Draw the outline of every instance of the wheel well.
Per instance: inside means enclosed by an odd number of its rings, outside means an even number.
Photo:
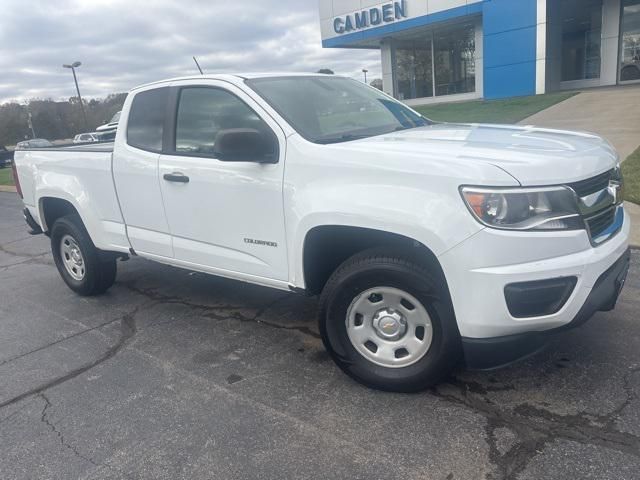
[[[438,260],[431,250],[422,244],[406,236],[378,230],[358,227],[342,226],[319,226],[309,231],[305,239],[303,251],[303,263],[306,291],[312,294],[319,294],[333,272],[346,260],[357,253],[375,247],[386,247],[400,249],[414,260],[425,265],[444,279],[444,274]]]
[[[41,199],[41,205],[42,219],[44,223],[43,230],[49,232],[55,221],[63,216],[74,213],[78,213],[74,206],[69,202],[65,200],[53,197],[46,197]]]

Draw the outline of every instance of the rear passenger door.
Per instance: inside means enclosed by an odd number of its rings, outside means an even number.
[[[164,257],[172,257],[173,253],[168,223],[165,215],[158,175],[158,164],[163,145],[165,120],[169,101],[170,87],[164,86],[138,91],[127,99],[129,115],[120,122],[114,150],[113,163],[113,173],[116,190],[127,229],[127,235],[132,246],[138,253]]]
[[[168,150],[160,156],[159,177],[167,218],[172,237],[175,259],[188,264],[204,266],[216,273],[239,277],[257,277],[274,280],[288,280],[282,189],[284,166],[285,136],[278,124],[250,97],[239,88],[224,81],[203,81],[200,85],[174,83],[172,95],[175,110],[170,117],[173,121],[169,133]],[[249,161],[239,162],[221,161],[214,153],[214,141],[219,131],[228,129],[254,129],[276,138],[279,145],[278,163],[268,164]]]

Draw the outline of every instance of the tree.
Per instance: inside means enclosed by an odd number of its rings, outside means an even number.
[[[383,89],[383,83],[382,79],[378,78],[374,79],[370,82],[370,84],[371,86],[378,89],[382,91]]]
[[[13,145],[19,141],[24,140],[25,136],[30,136],[30,132],[28,127],[27,112],[23,105],[16,103],[7,103],[0,106],[0,145]]]
[[[93,99],[85,103],[87,122],[84,121],[77,97],[72,97],[65,101],[55,101],[51,99],[31,99],[26,106],[15,103],[8,103],[0,105],[0,145],[13,145],[17,142],[32,137],[31,131],[28,126],[28,112],[31,112],[34,129],[38,137],[54,140],[59,139],[69,139],[79,133],[94,131],[96,127],[105,123],[122,107],[127,94],[119,93],[110,95],[103,99]]]
[[[317,73],[324,74],[333,75],[334,73],[334,71],[328,68],[322,68],[318,70]]]

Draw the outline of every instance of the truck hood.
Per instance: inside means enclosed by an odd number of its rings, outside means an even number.
[[[504,170],[524,186],[557,184],[585,179],[613,168],[619,160],[612,146],[604,139],[591,133],[566,131],[524,126],[469,124],[440,124],[432,125],[339,144],[347,149],[364,150],[381,154],[395,154],[438,158],[463,164],[483,162]]]

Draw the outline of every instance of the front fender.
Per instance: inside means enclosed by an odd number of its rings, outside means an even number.
[[[289,265],[295,267],[289,272],[294,285],[303,288],[304,280],[303,252],[306,238],[311,229],[322,226],[344,226],[365,228],[404,236],[422,244],[438,256],[481,230],[482,226],[471,217],[459,198],[453,197],[435,189],[429,191],[410,185],[400,187],[369,184],[342,184],[335,179],[331,182],[315,182],[303,189],[290,192],[289,200],[294,208],[288,209],[287,229],[294,247],[289,249],[290,254]]]
[[[294,134],[288,140],[284,186],[285,215],[289,250],[289,272],[295,286],[302,286],[304,281],[302,252],[306,236],[312,228],[324,225],[339,225],[361,227],[402,235],[423,244],[437,257],[483,229],[467,210],[459,191],[460,184],[475,184],[515,186],[519,183],[503,170],[484,161],[468,161],[459,150],[453,150],[455,145],[436,141],[413,144],[390,138],[376,138],[369,143],[365,140],[326,145],[313,144]]]

